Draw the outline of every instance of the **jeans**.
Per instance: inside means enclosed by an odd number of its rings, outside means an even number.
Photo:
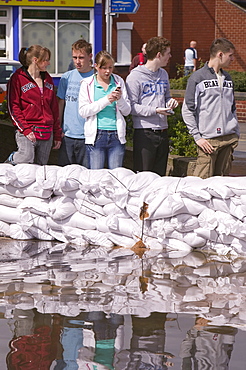
[[[65,166],[71,164],[78,164],[88,168],[88,157],[86,152],[85,139],[81,139],[71,138],[64,136],[62,140],[62,142],[61,146],[59,150],[58,161],[58,165],[61,166]]]
[[[135,172],[150,171],[158,174],[161,176],[166,176],[166,171],[169,149],[169,142],[168,137],[167,130],[157,130],[155,131],[149,128],[150,129],[135,129],[133,139],[133,163]]]
[[[97,134],[96,139],[94,145],[86,145],[86,149],[89,157],[89,169],[102,169],[105,165],[105,161],[107,161],[107,165],[109,169],[113,169],[118,167],[122,167],[125,151],[125,144],[121,144],[118,138],[117,131],[103,130],[97,130]]]
[[[34,143],[32,142],[24,135],[17,130],[15,136],[17,146],[18,150],[13,153],[13,161],[15,164],[22,163],[33,163],[41,165],[46,165],[48,162],[53,142],[53,133],[49,140],[38,140]]]
[[[187,76],[193,72],[194,66],[185,66],[184,69],[184,76]]]

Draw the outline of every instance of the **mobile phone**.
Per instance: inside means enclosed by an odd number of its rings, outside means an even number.
[[[170,114],[174,114],[175,112],[171,109],[167,110],[166,112]]]
[[[121,90],[121,86],[117,86],[115,90],[116,91],[120,91]]]

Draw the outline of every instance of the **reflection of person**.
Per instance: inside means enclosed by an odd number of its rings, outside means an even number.
[[[146,51],[148,59],[145,65],[134,68],[127,77],[126,84],[129,98],[131,102],[134,131],[133,144],[133,159],[134,171],[152,171],[162,176],[166,175],[166,170],[169,148],[169,143],[167,133],[168,124],[167,121],[168,110],[176,107],[178,103],[175,99],[171,99],[168,74],[162,67],[166,66],[171,56],[170,42],[166,39],[162,37],[153,37],[146,43]]]
[[[191,41],[190,43],[190,47],[185,50],[184,61],[185,61],[184,68],[184,75],[187,76],[196,70],[197,54],[196,45],[197,45],[196,41]]]
[[[115,370],[128,369],[153,369],[165,370],[169,367],[173,367],[173,363],[171,360],[175,356],[169,352],[165,352],[166,338],[165,326],[166,318],[166,313],[152,312],[149,317],[142,318],[137,316],[131,316],[132,320],[132,336],[130,341],[130,345],[128,349],[118,348],[118,351],[116,351],[114,365]]]
[[[141,52],[139,53],[133,58],[129,68],[129,72],[134,68],[138,66],[138,65],[142,65],[146,63],[147,61],[147,57],[145,47],[146,49],[146,43],[145,43],[142,45]]]
[[[233,85],[230,75],[221,68],[228,67],[233,60],[234,56],[234,45],[229,41],[223,38],[215,39],[210,48],[210,59],[202,68],[192,73],[188,81],[182,111],[183,118],[198,147],[198,156],[194,176],[205,178],[212,176],[219,176],[228,175],[231,167],[233,150],[238,145],[239,131],[239,127],[237,119]]]
[[[114,66],[114,61],[111,55],[105,51],[100,51],[95,58],[95,68],[97,72],[94,76],[87,78],[82,81],[79,96],[79,114],[86,119],[85,126],[85,137],[86,147],[89,158],[89,165],[91,169],[99,169],[104,167],[105,159],[108,163],[108,168],[112,169],[117,167],[121,167],[123,163],[125,148],[125,143],[126,123],[123,116],[127,116],[130,112],[130,104],[123,79],[119,76],[112,73]]]
[[[42,165],[47,164],[54,138],[54,145],[53,149],[59,149],[61,142],[61,132],[58,109],[57,99],[54,90],[53,80],[46,70],[47,67],[50,63],[50,50],[39,45],[33,45],[27,49],[23,48],[20,50],[19,59],[22,65],[11,77],[8,83],[8,107],[13,124],[17,127],[16,135],[17,151],[11,153],[7,161],[12,164],[25,163],[34,163]]]
[[[182,370],[203,369],[212,369],[216,370],[221,369],[229,369],[229,363],[235,340],[235,336],[237,333],[237,329],[227,326],[223,326],[219,327],[207,324],[210,322],[206,319],[198,317],[193,328],[187,332],[187,334],[181,345],[180,357],[182,358]]]
[[[91,65],[92,51],[92,45],[86,41],[82,39],[75,42],[72,46],[72,57],[75,68],[64,73],[61,78],[58,86],[58,90],[57,94],[58,98],[60,117],[64,134],[61,147],[59,151],[58,165],[64,166],[70,164],[79,164],[88,167],[88,163],[85,146],[84,131],[84,124],[85,120],[78,114],[78,98],[81,81],[84,78],[91,76],[93,73],[93,69]]]

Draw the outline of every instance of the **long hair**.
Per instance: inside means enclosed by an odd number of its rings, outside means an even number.
[[[19,53],[19,60],[22,65],[26,68],[28,68],[32,62],[33,57],[36,57],[38,61],[38,62],[42,62],[44,60],[48,57],[50,60],[51,54],[51,53],[49,49],[40,45],[33,45],[28,48],[22,47]]]

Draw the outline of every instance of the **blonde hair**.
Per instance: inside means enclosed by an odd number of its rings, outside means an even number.
[[[114,65],[115,62],[111,54],[104,50],[103,50],[99,52],[98,52],[95,57],[95,62],[99,68],[103,67],[104,66],[109,62],[111,61]]]

